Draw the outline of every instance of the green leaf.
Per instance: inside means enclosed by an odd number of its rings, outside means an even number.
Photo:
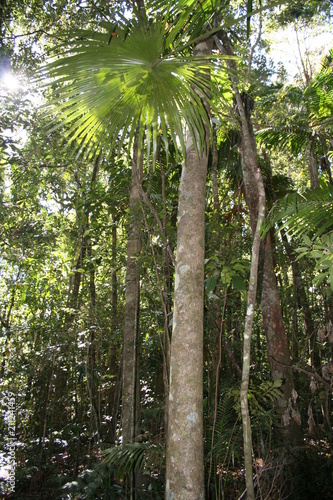
[[[305,234],[303,234],[302,238],[306,246],[307,245],[309,248],[311,245],[311,241],[309,237]]]
[[[238,275],[234,275],[233,277],[232,275],[232,283],[234,288],[240,291],[242,291],[246,290],[246,287],[244,281],[242,277]]]
[[[306,235],[305,241],[308,246],[311,246],[311,241],[309,235],[314,239],[321,236],[326,233],[330,232],[333,228],[333,186],[325,181],[321,181],[320,186],[314,189],[307,189],[301,193],[296,193],[288,194],[282,199],[275,203],[272,209],[267,216],[261,230],[261,236],[264,237],[271,228],[277,223],[279,227],[279,230],[283,229],[292,237]]]
[[[205,281],[205,285],[206,293],[208,294],[212,291],[214,290],[219,278],[219,276],[213,276]]]
[[[129,152],[138,124],[140,138],[145,132],[151,155],[155,156],[158,135],[162,134],[164,143],[168,143],[171,138],[175,144],[179,142],[184,154],[186,149],[185,124],[198,151],[204,151],[206,147],[206,127],[210,126],[208,113],[199,94],[209,102],[212,90],[209,77],[210,60],[205,57],[171,53],[164,48],[169,35],[169,29],[163,20],[157,20],[144,29],[136,22],[128,22],[127,27],[123,26],[123,32],[128,31],[128,35],[115,37],[108,44],[109,34],[90,32],[86,31],[84,41],[78,40],[68,53],[63,54],[61,58],[48,63],[40,72],[40,82],[47,81],[44,85],[57,84],[56,95],[48,112],[56,112],[58,120],[55,128],[66,126],[66,137],[71,143],[79,142],[81,151],[88,153],[99,150],[103,143],[112,147],[119,139],[122,144],[129,139]],[[139,156],[142,148],[142,141],[139,139]],[[173,28],[177,30],[180,35],[182,27]]]

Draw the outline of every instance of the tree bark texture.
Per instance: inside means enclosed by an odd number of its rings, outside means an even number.
[[[280,435],[285,444],[290,446],[300,444],[302,435],[300,415],[297,406],[297,394],[294,388],[294,384],[292,374],[290,350],[288,341],[284,326],[278,294],[276,278],[274,270],[273,258],[271,244],[269,236],[264,240],[264,265],[262,289],[261,306],[264,328],[267,340],[268,358],[272,380],[283,379],[283,384],[281,387],[283,395],[278,401],[278,408],[281,418]]]
[[[109,430],[110,442],[114,444],[116,433],[116,416],[118,412],[117,402],[116,398],[118,381],[117,372],[119,372],[119,368],[117,366],[117,347],[114,342],[110,341],[108,368],[107,369],[111,377],[113,377],[116,381],[109,389],[107,398],[108,404],[109,416],[111,416],[109,423]],[[113,266],[111,278],[112,294],[112,305],[111,328],[112,335],[115,335],[118,325],[118,288],[116,268],[117,237],[117,229],[115,217],[113,213],[112,218],[112,260]]]
[[[262,177],[260,169],[258,167],[253,172],[257,187],[258,195],[258,214],[256,227],[253,236],[249,289],[248,294],[247,309],[244,332],[243,349],[243,356],[242,379],[240,395],[241,401],[241,408],[243,432],[245,475],[247,494],[247,500],[255,500],[253,480],[252,463],[252,437],[250,417],[248,401],[248,394],[250,374],[251,354],[251,342],[254,313],[256,302],[258,275],[259,256],[261,243],[260,236],[260,229],[265,217],[265,191]]]
[[[141,251],[141,229],[139,219],[141,197],[142,169],[143,162],[142,151],[139,159],[139,132],[140,124],[138,123],[133,147],[131,183],[129,207],[131,211],[128,234],[126,275],[125,296],[125,316],[123,340],[122,381],[122,432],[123,444],[132,443],[139,432],[138,428],[140,396],[138,365],[138,339],[139,317],[140,283],[140,268],[137,260]],[[146,22],[146,16],[144,0],[135,0],[138,10],[139,19],[143,27]],[[133,482],[130,478],[130,497],[133,497]]]
[[[293,336],[292,338],[293,348],[293,361],[297,360],[298,356],[297,323],[297,311],[299,306],[302,308],[305,332],[310,341],[311,349],[311,364],[317,371],[320,367],[319,353],[316,349],[315,339],[316,341],[315,329],[310,306],[306,293],[299,266],[296,258],[297,256],[292,246],[289,242],[284,229],[282,229],[280,224],[280,233],[283,244],[289,259],[292,270],[293,278],[294,300]],[[275,203],[278,199],[273,186],[271,166],[269,157],[265,151],[263,151],[267,169],[266,172],[266,185],[269,191],[271,198]]]
[[[313,138],[311,138],[310,140],[309,138],[308,153],[308,159],[309,165],[308,163],[309,174],[310,184],[311,188],[315,188],[319,186],[318,164],[316,160],[315,153],[315,143]]]
[[[122,387],[122,430],[123,444],[132,443],[135,437],[136,427],[135,417],[137,401],[136,402],[137,386],[137,354],[138,332],[139,300],[139,289],[140,271],[137,259],[140,253],[141,247],[141,230],[138,221],[138,208],[140,204],[141,197],[140,193],[141,175],[141,167],[138,161],[138,144],[136,140],[134,147],[132,162],[132,172],[130,196],[130,206],[131,216],[128,234],[127,257],[125,303],[125,319],[123,341],[123,364]]]
[[[174,293],[173,329],[171,346],[169,408],[169,423],[166,464],[166,499],[171,500],[204,500],[203,397],[203,334],[204,278],[205,228],[205,207],[206,177],[208,161],[208,143],[209,133],[207,129],[207,150],[198,157],[189,134],[187,140],[187,154],[183,167],[180,186],[177,235],[177,252]],[[195,49],[196,54],[211,54],[211,44],[208,40],[198,44]]]

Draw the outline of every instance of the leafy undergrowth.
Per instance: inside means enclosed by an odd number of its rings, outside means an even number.
[[[85,468],[74,478],[69,468],[60,468],[50,464],[40,470],[35,467],[18,467],[17,476],[16,493],[7,498],[18,500],[47,500],[127,500],[128,496],[128,472],[132,463],[136,474],[136,481],[140,483],[137,499],[164,499],[164,446],[147,443],[136,443],[132,446],[114,448],[106,454],[104,459]],[[256,458],[254,465],[254,481],[257,499],[280,500],[284,499],[301,500],[319,500],[333,498],[333,464],[329,443],[325,440],[307,438],[303,447],[288,454],[282,449],[264,458]],[[235,462],[230,462],[228,468],[216,468],[216,476],[212,475],[207,499],[219,499],[230,500],[246,498],[245,491],[244,470]]]

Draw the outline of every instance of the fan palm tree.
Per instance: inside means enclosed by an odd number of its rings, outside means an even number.
[[[204,498],[203,459],[203,327],[205,223],[205,195],[210,129],[210,109],[212,88],[209,75],[212,44],[204,30],[204,25],[214,26],[214,18],[224,9],[229,9],[229,0],[181,0],[161,10],[162,1],[155,0],[154,11],[158,13],[154,21],[141,15],[142,1],[137,0],[138,12],[133,12],[135,20],[129,21],[117,13],[115,23],[100,23],[100,30],[82,32],[67,52],[46,67],[45,76],[57,85],[55,112],[61,124],[66,123],[66,138],[87,155],[117,146],[120,153],[124,144],[132,154],[132,170],[131,209],[139,199],[138,191],[143,153],[155,160],[160,136],[167,150],[169,137],[179,146],[185,158],[181,178],[177,235],[177,255],[171,360],[166,487],[168,498]],[[124,337],[124,345],[128,343],[132,358],[128,364],[124,361],[124,374],[129,374],[131,393],[127,394],[123,385],[123,427],[124,423],[124,396],[131,410],[126,433],[129,442],[134,438],[135,360],[137,316],[132,316],[132,338]],[[128,272],[140,249],[139,236],[129,234],[128,255]],[[138,309],[138,295],[126,294],[126,301],[130,303],[132,312]],[[138,289],[138,274],[132,279],[128,273],[125,285]]]
[[[116,23],[101,23],[101,31],[85,31],[62,57],[48,64],[44,74],[57,85],[55,110],[59,122],[67,127],[66,138],[87,155],[119,145],[132,149],[132,183],[129,207],[134,210],[140,200],[139,189],[143,151],[155,161],[160,136],[167,150],[169,137],[180,147],[185,158],[180,193],[177,258],[171,363],[170,416],[167,469],[167,491],[179,498],[203,496],[203,397],[202,393],[203,361],[204,237],[205,191],[209,141],[209,106],[211,87],[208,75],[210,65],[207,58],[212,50],[207,40],[200,40],[193,54],[187,41],[191,27],[198,24],[189,22],[190,13],[194,11],[197,21],[196,1],[179,3],[184,7],[173,13],[175,22],[168,24],[168,15],[146,23],[141,20],[128,21],[119,15]],[[140,238],[137,225],[133,218],[129,231],[127,261],[125,327],[123,346],[123,442],[131,443],[135,438],[136,357],[139,272],[136,258],[140,250]]]

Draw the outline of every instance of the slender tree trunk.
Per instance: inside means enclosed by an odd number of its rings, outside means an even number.
[[[309,138],[308,153],[308,159],[309,175],[311,188],[315,188],[319,186],[318,164],[316,160],[315,155],[314,146],[315,148],[314,140],[312,137],[310,140]]]
[[[218,386],[221,363],[222,336],[224,333],[224,329],[220,333],[221,325],[221,287],[218,281],[213,293],[219,298],[212,302],[208,317],[210,317],[211,331],[210,341],[212,362],[211,388],[209,401],[211,421],[215,420],[215,414],[217,410],[218,400],[216,401],[217,390]],[[213,126],[212,161],[211,168],[213,203],[213,215],[212,220],[214,225],[211,241],[213,248],[213,253],[219,258],[221,253],[220,230],[220,206],[218,192],[218,162],[217,139],[215,126]],[[219,276],[220,271],[217,267],[214,272],[214,276]],[[228,293],[226,289],[225,296],[226,298]]]
[[[171,331],[171,326],[169,326],[169,320],[172,310],[172,303],[171,299],[172,287],[172,278],[174,267],[174,260],[172,261],[168,250],[164,244],[162,251],[163,270],[164,282],[164,300],[165,316],[164,325],[163,348],[163,374],[164,396],[165,403],[164,410],[164,430],[165,440],[167,443],[168,420],[169,410],[168,405],[170,374],[170,353]],[[164,235],[166,231],[167,212],[166,207],[165,178],[165,174],[162,163],[160,160],[162,186],[163,220],[162,224]]]
[[[123,366],[122,389],[122,430],[123,444],[132,443],[135,437],[135,428],[137,382],[137,353],[139,313],[139,290],[140,270],[137,259],[140,253],[141,247],[141,230],[138,218],[141,197],[140,193],[141,177],[141,166],[138,161],[138,142],[135,140],[132,163],[132,172],[130,196],[130,208],[131,214],[128,235],[126,279],[125,301],[125,319],[123,341]]]
[[[289,242],[284,230],[280,228],[280,233],[283,244],[291,264],[293,277],[294,302],[293,325],[293,336],[292,340],[293,346],[293,361],[297,360],[298,354],[297,329],[297,314],[298,306],[301,306],[303,315],[306,334],[311,346],[311,365],[317,370],[320,366],[319,352],[314,348],[316,347],[315,342],[316,340],[315,329],[310,307],[304,286],[298,263],[296,260],[296,255],[292,246]],[[268,172],[266,181],[268,190],[273,201],[277,201],[277,196],[274,190],[272,179],[272,174],[270,160],[265,150],[263,152]]]
[[[138,123],[133,149],[131,183],[129,208],[131,213],[128,234],[127,257],[125,303],[125,316],[122,359],[123,366],[122,375],[122,432],[123,444],[132,443],[138,433],[139,403],[138,398],[140,394],[138,386],[139,381],[138,368],[138,339],[139,317],[140,283],[140,270],[137,258],[139,257],[141,249],[141,228],[138,222],[138,217],[141,199],[142,166],[143,164],[142,152],[139,160],[139,125]],[[146,16],[144,0],[134,0],[133,3],[137,5],[139,18],[143,27],[146,22]],[[133,478],[130,478],[130,496],[132,499],[133,493]]]
[[[278,408],[281,418],[280,435],[286,445],[295,445],[300,444],[302,436],[300,416],[297,406],[297,394],[294,388],[291,365],[291,359],[288,341],[284,326],[278,294],[276,278],[274,271],[273,257],[272,252],[270,238],[266,237],[264,244],[264,266],[262,290],[261,305],[264,328],[267,340],[268,358],[272,380],[282,379],[283,383],[282,387],[283,395],[278,401]]]
[[[284,383],[282,387],[283,395],[278,402],[278,406],[281,419],[281,437],[286,444],[291,445],[301,442],[301,423],[296,401],[298,396],[294,388],[291,366],[291,360],[289,346],[284,326],[278,294],[270,237],[267,235],[262,246],[263,256],[263,277],[261,303],[261,308],[265,333],[267,341],[268,355],[272,380],[282,379]],[[247,94],[240,95],[236,79],[233,76],[232,81],[235,98],[240,118],[241,132],[240,152],[242,163],[242,169],[246,200],[249,208],[252,233],[254,234],[257,223],[259,210],[259,195],[254,173],[258,168],[256,142],[252,127],[250,118],[253,107],[253,103]],[[218,47],[226,54],[233,55],[233,50],[226,33],[221,33],[222,42],[215,37]],[[234,70],[236,69],[234,61],[229,61],[229,66]]]
[[[208,142],[209,134],[207,129],[207,151],[197,156],[190,135],[187,139],[187,154],[183,167],[180,185],[177,238],[177,252],[174,297],[173,330],[171,346],[169,408],[169,423],[166,466],[166,498],[178,500],[204,500],[204,457],[203,434],[203,330],[204,284],[205,222],[205,207],[206,177],[208,161]],[[208,40],[198,44],[195,49],[195,54],[211,54],[211,44]]]
[[[118,410],[117,397],[119,381],[119,367],[117,361],[117,344],[115,340],[111,340],[109,350],[109,356],[107,369],[110,375],[113,379],[112,384],[108,392],[107,399],[108,412],[111,417],[108,431],[111,444],[115,442],[117,418]],[[112,300],[111,334],[114,338],[118,325],[118,288],[116,268],[117,240],[117,229],[115,216],[113,213],[112,218],[112,272],[111,276]]]
[[[252,329],[256,300],[258,276],[258,270],[260,247],[261,242],[260,237],[260,231],[261,225],[265,217],[265,193],[264,186],[260,169],[258,168],[253,173],[256,180],[258,192],[258,213],[257,224],[254,232],[252,248],[250,277],[246,317],[244,333],[243,350],[243,358],[242,379],[240,395],[241,401],[241,409],[243,429],[244,456],[245,466],[245,475],[248,500],[255,500],[253,481],[252,462],[252,438],[248,399],[249,380],[250,376],[251,346]]]
[[[137,132],[133,149],[130,200],[130,217],[128,235],[125,300],[125,315],[122,357],[122,444],[129,444],[134,442],[135,438],[140,432],[140,388],[138,351],[139,331],[140,276],[140,266],[138,260],[141,249],[141,219],[139,210],[141,198],[142,167],[143,163],[141,154],[141,159],[138,158],[138,145],[139,135]],[[128,499],[135,498],[135,486],[137,475],[133,472],[128,475],[126,485]]]

